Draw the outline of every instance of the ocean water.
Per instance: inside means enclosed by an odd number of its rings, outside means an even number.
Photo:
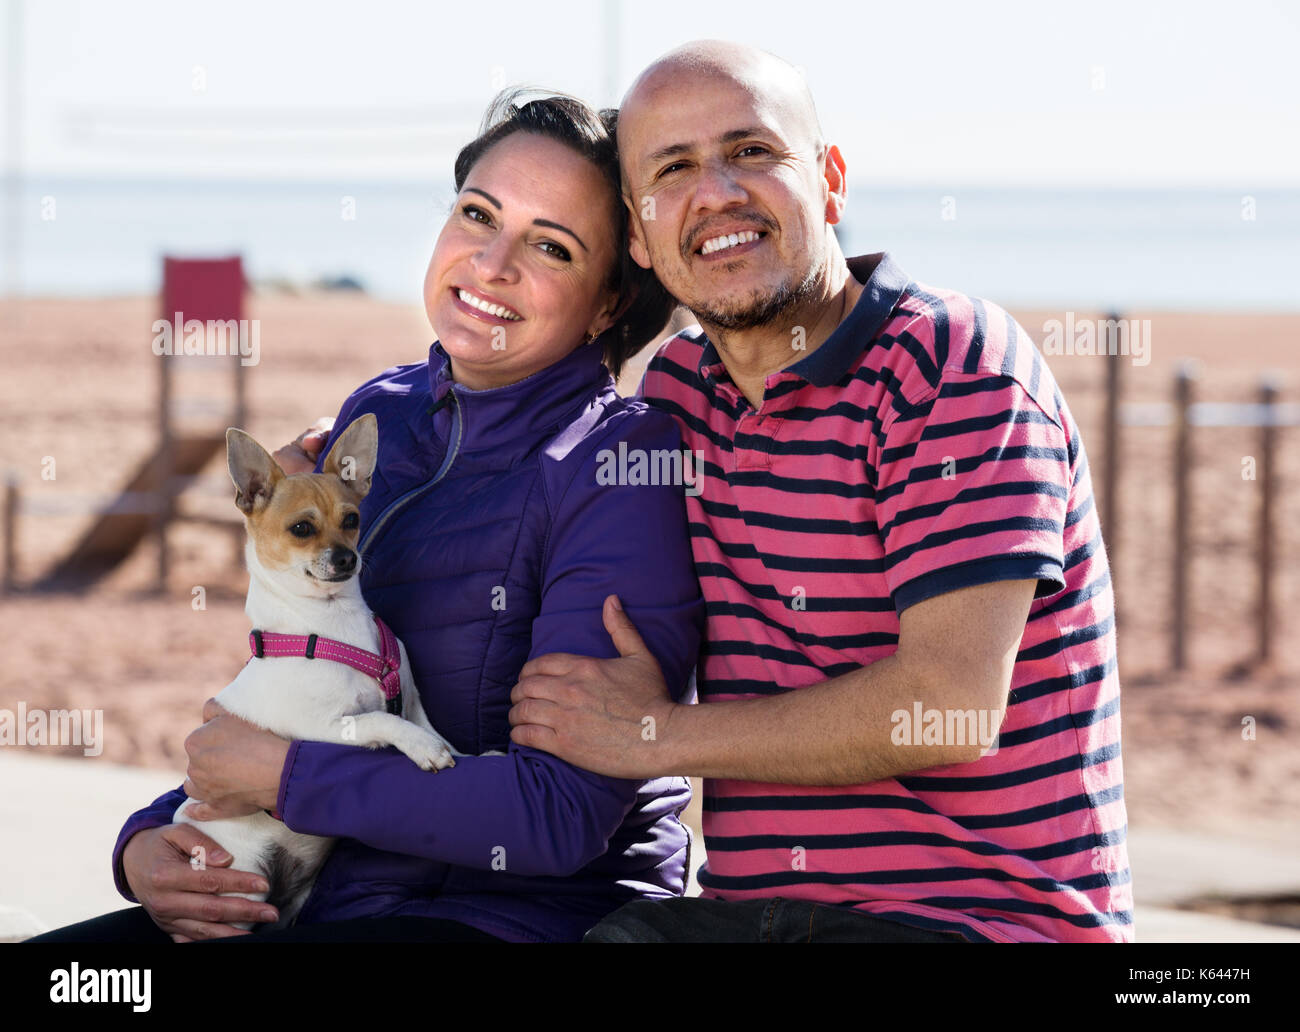
[[[841,239],[847,254],[889,250],[915,280],[981,296],[1009,306],[1281,310],[1300,310],[1300,190],[1244,194],[1225,191],[966,189],[879,189],[863,186],[852,189]],[[451,183],[277,183],[44,179],[28,178],[21,195],[18,284],[26,294],[77,296],[155,291],[164,254],[192,257],[241,253],[250,278],[308,283],[322,277],[350,276],[380,298],[416,303],[434,240],[455,196]]]

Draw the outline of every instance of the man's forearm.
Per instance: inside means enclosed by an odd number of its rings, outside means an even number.
[[[975,726],[998,730],[1006,702],[983,697],[968,686],[956,686],[932,673],[908,669],[897,654],[823,683],[769,697],[675,706],[662,732],[646,747],[657,750],[653,763],[662,773],[799,785],[846,785],[867,783],[931,767],[975,760],[981,752],[981,742],[923,744],[923,728],[915,725],[916,703],[926,712],[975,711]]]

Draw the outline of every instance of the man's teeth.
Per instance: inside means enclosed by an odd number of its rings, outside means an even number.
[[[487,302],[463,289],[458,289],[458,297],[464,302],[479,310],[491,315],[513,321],[521,320],[521,317],[505,307]]]
[[[706,255],[722,249],[757,240],[760,236],[759,232],[751,231],[738,232],[713,238],[705,242],[701,249],[701,254]]]

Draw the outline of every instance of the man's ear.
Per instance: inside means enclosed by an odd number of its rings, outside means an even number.
[[[286,475],[269,453],[244,431],[231,427],[226,431],[228,470],[237,490],[236,505],[246,515],[251,515],[255,509],[265,506],[269,501],[277,484]]]
[[[348,482],[358,495],[363,497],[370,491],[372,475],[377,461],[377,420],[373,413],[365,413],[350,424],[331,446],[322,467],[322,472],[332,474]]]
[[[827,189],[827,197],[825,215],[828,224],[838,224],[843,218],[847,200],[846,166],[842,155],[837,146],[829,145],[826,149],[823,173]]]
[[[625,193],[623,199],[629,214],[629,253],[638,266],[648,271],[652,268],[644,231],[638,214],[629,195]]]

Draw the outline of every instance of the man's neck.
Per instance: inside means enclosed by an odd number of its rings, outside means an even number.
[[[755,410],[761,409],[764,397],[766,377],[805,358],[819,347],[851,312],[865,286],[852,275],[839,247],[833,245],[827,257],[827,269],[814,297],[782,314],[778,321],[744,330],[726,330],[701,319],[701,326],[714,344],[730,377]]]

